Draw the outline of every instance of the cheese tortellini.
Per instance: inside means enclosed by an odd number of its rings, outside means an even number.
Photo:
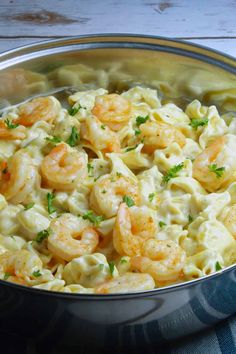
[[[220,115],[215,106],[204,106],[197,100],[192,101],[184,109],[171,102],[166,103],[154,89],[136,86],[121,94],[109,93],[103,88],[77,92],[67,98],[71,108],[67,109],[54,97],[39,97],[20,105],[4,110],[0,123],[0,279],[39,289],[84,294],[104,294],[151,290],[158,287],[199,278],[216,272],[236,262],[236,131],[233,112]],[[65,84],[72,81],[94,81],[94,72],[81,65],[72,67],[68,66],[53,73]],[[106,78],[102,69],[97,78],[97,84]]]

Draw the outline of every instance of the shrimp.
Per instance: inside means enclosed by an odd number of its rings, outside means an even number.
[[[59,190],[72,190],[77,186],[78,182],[87,176],[87,156],[85,152],[70,149],[68,145],[62,143],[53,148],[49,154],[44,158],[41,164],[41,172],[45,185],[51,188]]]
[[[119,276],[114,279],[102,284],[102,285],[95,287],[95,293],[98,294],[125,293],[143,291],[147,290],[151,290],[155,287],[155,283],[152,277],[148,274],[144,274],[127,272],[128,273],[123,274]]]
[[[105,124],[111,129],[115,131],[120,130],[123,126],[127,124],[131,116],[131,105],[129,101],[123,97],[117,94],[107,94],[105,95],[101,95],[96,97],[94,106],[92,112],[99,120]]]
[[[60,109],[60,103],[54,97],[50,96],[46,97],[41,97],[35,98],[31,101],[24,104],[19,107],[19,116],[16,122],[23,125],[27,127],[32,125],[38,121],[41,120],[51,123],[53,122],[59,113]]]
[[[108,174],[101,177],[97,180],[93,186],[90,196],[90,207],[98,213],[96,214],[102,214],[108,218],[115,216],[120,205],[125,195],[129,196],[133,200],[136,205],[138,205],[140,200],[138,185],[128,177],[124,176],[110,175]]]
[[[230,207],[229,211],[228,211],[224,220],[224,224],[236,240],[236,204],[234,204],[234,205]]]
[[[89,141],[94,148],[98,150],[102,150],[104,152],[120,152],[120,142],[115,132],[112,131],[108,126],[104,126],[96,117],[88,116],[85,121],[81,123],[81,137],[86,140]]]
[[[0,139],[11,140],[22,140],[26,138],[26,129],[24,126],[20,125],[13,129],[9,129],[4,121],[1,120],[0,123]]]
[[[69,261],[76,257],[84,255],[93,253],[97,246],[99,241],[99,237],[97,232],[91,227],[87,225],[86,221],[73,215],[64,213],[62,216],[51,221],[50,228],[50,233],[48,239],[48,248],[52,253],[54,255],[64,260]]]
[[[205,189],[209,192],[213,192],[226,185],[236,179],[234,175],[236,171],[236,161],[235,157],[236,145],[236,136],[229,134],[219,137],[197,156],[193,164],[193,177],[199,181]],[[220,168],[219,172],[218,174],[216,170]],[[212,166],[215,167],[215,173],[212,167]]]
[[[26,285],[25,279],[26,281],[30,277],[32,277],[35,271],[42,271],[42,262],[39,257],[35,254],[26,250],[20,250],[14,251],[12,252],[8,251],[0,255],[0,268],[2,272],[9,275],[9,280],[18,283]]]
[[[165,123],[159,122],[155,122],[147,122],[140,125],[140,130],[141,132],[140,137],[144,142],[144,146],[143,151],[149,153],[153,153],[157,149],[161,149],[165,148],[174,142],[178,143],[181,147],[185,145],[186,141],[185,137],[179,129],[171,125]]]
[[[22,203],[33,190],[36,178],[36,170],[32,160],[30,156],[22,150],[20,150],[10,157],[9,162],[3,161],[1,165],[0,184],[0,193],[3,194],[8,201],[14,204]]]
[[[162,282],[171,282],[176,281],[182,277],[182,271],[185,263],[186,257],[184,250],[178,245],[174,242],[170,240],[161,241],[153,238],[148,240],[142,245],[141,254],[130,259],[131,269],[136,271],[140,271],[142,273],[147,273],[151,275],[157,284],[159,284]]]
[[[153,211],[146,206],[138,207],[134,207],[128,208],[126,204],[122,203],[119,208],[117,215],[115,224],[113,232],[113,240],[114,246],[117,252],[121,255],[126,255],[132,257],[140,254],[143,242],[145,242],[147,239],[155,237],[157,231],[157,227],[154,218]]]

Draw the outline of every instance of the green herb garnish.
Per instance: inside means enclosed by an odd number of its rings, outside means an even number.
[[[103,123],[101,126],[101,129],[105,130],[105,125]]]
[[[97,215],[92,212],[94,211],[89,211],[83,215],[83,219],[86,220],[86,219],[93,223],[95,226],[99,226],[99,225],[104,219],[104,217],[102,216],[97,216]]]
[[[112,262],[107,263],[109,264],[109,269],[112,276],[113,276],[114,271],[115,267],[114,263]]]
[[[179,171],[184,167],[184,163],[180,163],[180,164],[173,166],[162,179],[163,183],[167,183],[171,178],[173,178],[177,177]]]
[[[138,144],[133,147],[130,147],[125,150],[125,152],[128,152],[136,149],[138,145]]]
[[[31,203],[27,204],[24,208],[26,209],[24,210],[29,210],[30,209],[36,204],[34,203]]]
[[[8,272],[5,272],[4,277],[3,279],[6,280],[11,276],[12,276],[14,275]]]
[[[97,265],[99,266],[99,270],[101,270],[101,272],[104,268],[104,264],[100,263],[102,264]]]
[[[38,269],[37,271],[35,271],[31,274],[36,278],[37,278],[41,276],[42,275]]]
[[[82,108],[86,109],[79,104],[77,107],[72,107],[67,110],[70,116],[73,116],[77,114],[81,108]]]
[[[122,175],[122,173],[118,172],[116,172],[117,177],[121,177]]]
[[[129,262],[125,259],[123,257],[120,261],[121,264],[124,264]]]
[[[209,120],[205,118],[206,119],[192,119],[189,125],[194,129],[196,130],[199,126],[203,126],[207,125]]]
[[[50,229],[47,229],[40,231],[37,235],[35,239],[36,242],[39,243],[40,243],[49,236],[50,232]]]
[[[191,223],[193,220],[193,218],[189,213],[188,218],[189,223]]]
[[[136,117],[136,123],[138,127],[142,124],[144,123],[150,118],[148,114],[147,116],[144,117],[140,116]]]
[[[155,193],[150,193],[148,196],[149,201],[152,202],[155,196]]]
[[[61,142],[62,140],[62,139],[56,136],[52,136],[54,137],[49,138],[51,137],[46,137],[45,140],[51,143],[56,144]]]
[[[162,227],[166,226],[166,223],[162,221],[160,221],[159,224],[160,228],[164,228]]]
[[[208,167],[210,171],[215,173],[217,178],[223,177],[222,176],[225,170],[225,167],[217,167],[217,164],[211,164],[213,165],[209,165]]]
[[[56,209],[52,204],[53,200],[55,197],[56,196],[52,193],[47,193],[47,205],[48,213],[51,214],[55,212],[56,210]]]
[[[141,131],[139,129],[135,129],[135,134],[136,136],[141,134]]]
[[[123,202],[125,202],[129,208],[130,207],[131,207],[135,205],[134,200],[130,197],[128,195],[124,195],[123,198]]]
[[[10,121],[9,119],[5,119],[4,121],[6,126],[7,126],[8,129],[14,129],[18,127],[19,125],[20,124],[15,124]]]
[[[93,164],[89,163],[87,165],[88,172],[90,175],[90,173],[94,168],[95,167],[91,165]]]
[[[75,145],[79,142],[80,136],[78,132],[76,127],[73,126],[72,128],[70,137],[68,138],[66,142],[68,142],[66,143],[72,147],[77,146]]]
[[[215,270],[218,271],[222,269],[222,268],[219,262],[217,261],[215,265]]]

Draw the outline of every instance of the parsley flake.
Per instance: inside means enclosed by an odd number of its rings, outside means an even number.
[[[125,152],[128,152],[136,149],[138,145],[138,144],[133,147],[130,147],[125,150]]]
[[[72,147],[77,146],[75,145],[79,142],[80,136],[76,127],[74,125],[72,128],[70,137],[68,138],[66,142],[68,142],[66,143]]]
[[[47,193],[47,205],[48,213],[51,214],[55,212],[56,210],[56,209],[52,204],[53,200],[55,197],[56,196],[52,193]]]
[[[189,223],[191,223],[193,220],[193,218],[189,213],[188,218]]]
[[[94,211],[89,211],[83,215],[83,219],[85,220],[89,220],[91,222],[96,226],[100,226],[99,225],[104,219],[104,217],[102,216],[97,216],[97,215],[92,212]]]
[[[101,129],[105,130],[105,126],[106,127],[103,123],[101,126]]]
[[[152,202],[155,196],[155,193],[150,193],[148,196],[149,201]]]
[[[49,236],[50,232],[50,229],[47,229],[40,231],[37,235],[35,239],[36,242],[39,243],[40,243]]]
[[[37,271],[35,271],[31,274],[36,278],[37,278],[41,276],[42,275],[38,269]]]
[[[91,173],[94,168],[94,165],[93,167],[91,163],[88,163],[87,166],[88,172],[90,175],[90,171]]]
[[[109,269],[112,276],[113,276],[114,270],[115,268],[115,264],[112,262],[107,263],[109,264]]]
[[[130,197],[128,195],[124,195],[123,198],[123,202],[125,202],[129,208],[130,207],[131,207],[135,205],[134,200]]]
[[[121,264],[125,264],[129,262],[125,259],[123,257],[120,261]]]
[[[11,276],[14,275],[8,272],[5,272],[4,277],[3,279],[6,280]]]
[[[179,164],[174,166],[168,171],[166,175],[164,175],[162,179],[163,183],[167,183],[171,178],[174,178],[178,176],[178,172],[184,167],[184,163],[183,162]]]
[[[117,177],[121,177],[122,175],[122,173],[118,172],[116,172]]]
[[[25,210],[28,210],[32,208],[35,204],[36,203],[30,203],[25,206]]]
[[[208,167],[210,171],[215,173],[217,178],[223,177],[222,176],[225,170],[225,167],[217,167],[217,164],[211,164],[213,165],[209,165]]]
[[[222,268],[219,262],[217,261],[215,265],[215,270],[218,271],[222,269]]]
[[[62,139],[56,136],[52,136],[54,137],[46,137],[45,140],[51,143],[56,144],[61,142],[62,140]]]
[[[78,113],[81,108],[85,109],[85,107],[82,107],[80,104],[76,107],[72,107],[67,110],[70,116],[74,116]]]
[[[100,271],[102,271],[104,268],[104,263],[103,265],[102,263],[98,265]]]
[[[150,118],[148,114],[147,116],[144,117],[140,116],[136,117],[136,123],[138,127],[142,124],[144,123]]]
[[[141,134],[141,131],[139,129],[135,129],[135,134],[136,136]]]
[[[198,127],[207,125],[209,120],[205,118],[203,119],[192,119],[189,125],[194,129],[196,130]]]
[[[7,126],[8,129],[14,129],[18,127],[19,125],[20,124],[15,124],[10,121],[9,119],[5,119],[4,121],[6,126]]]
[[[162,227],[166,226],[166,223],[162,221],[160,221],[159,224],[160,228],[164,228]]]

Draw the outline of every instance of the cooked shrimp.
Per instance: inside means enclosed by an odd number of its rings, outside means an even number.
[[[22,150],[20,150],[10,157],[9,162],[4,161],[1,166],[0,185],[0,193],[4,195],[7,200],[14,204],[22,203],[33,190],[34,185],[36,177],[36,171],[32,160],[29,155]]]
[[[98,150],[102,150],[104,152],[120,152],[120,142],[115,132],[114,132],[107,126],[105,126],[95,117],[90,116],[86,118],[86,119],[81,125],[81,137],[86,140],[93,146]]]
[[[236,161],[235,157],[236,145],[236,136],[230,134],[223,136],[218,138],[212,143],[200,154],[196,158],[193,164],[193,177],[198,180],[207,191],[213,192],[224,186],[232,181],[236,179],[234,175],[236,171]],[[218,168],[219,173],[216,172]],[[212,165],[214,168],[213,170]]]
[[[176,281],[182,277],[182,270],[186,259],[186,255],[179,245],[174,242],[170,240],[160,241],[154,238],[146,241],[143,244],[141,251],[141,255],[133,257],[130,261],[131,269],[138,271],[142,273],[147,273],[151,275],[154,279],[156,283]]]
[[[234,237],[236,240],[236,204],[234,204],[229,210],[223,222],[230,232]]]
[[[133,181],[129,178],[125,176],[120,176],[104,175],[95,182],[92,189],[90,196],[90,204],[91,208],[97,212],[97,214],[101,214],[109,218],[116,215],[118,209],[125,195],[129,196],[134,202],[137,206],[139,203],[139,198],[140,200],[138,185]]]
[[[154,218],[153,211],[145,206],[139,207],[134,207],[128,208],[126,204],[122,203],[119,208],[117,215],[115,224],[113,232],[113,240],[114,246],[116,250],[120,255],[135,256],[140,254],[142,245],[147,239],[154,237],[157,231],[157,227]]]
[[[152,290],[155,286],[155,283],[152,277],[148,274],[138,274],[128,272],[126,273],[121,275],[112,280],[109,281],[95,288],[95,293],[100,294],[123,293],[136,292],[148,290]]]
[[[165,123],[159,122],[147,122],[140,125],[140,130],[141,132],[140,137],[144,142],[144,146],[143,151],[149,153],[153,153],[157,149],[161,149],[165,148],[174,142],[178,143],[181,147],[185,145],[186,140],[185,137],[179,129],[171,125]]]
[[[0,123],[0,139],[11,140],[22,140],[26,138],[26,129],[24,126],[20,125],[13,129],[9,129],[4,121],[1,120]]]
[[[96,231],[92,227],[88,227],[85,220],[82,219],[70,214],[63,214],[62,216],[51,221],[50,228],[51,231],[48,238],[48,248],[54,255],[63,259],[70,262],[73,258],[92,253],[97,246],[99,241],[99,237]]]
[[[51,150],[51,151],[43,160],[41,164],[41,171],[44,183],[49,187],[54,189],[61,190],[73,190],[78,183],[78,181],[83,179],[87,174],[87,156],[85,152],[73,150],[69,148],[66,144],[59,144]]]
[[[111,129],[115,131],[120,130],[123,126],[127,124],[131,116],[131,105],[129,101],[123,97],[117,94],[109,94],[105,95],[97,96],[95,100],[95,104],[92,110],[92,112],[99,120],[105,124]]]
[[[32,277],[34,271],[42,271],[42,262],[36,254],[32,253],[27,250],[18,250],[11,252],[6,252],[0,255],[0,268],[3,273],[7,273],[9,276],[8,280],[22,284],[25,284],[24,280],[28,278],[28,277]]]
[[[19,107],[19,116],[16,122],[25,126],[31,126],[38,121],[41,120],[51,123],[53,122],[59,113],[60,107],[60,103],[54,97],[50,96],[46,97],[40,97],[36,98],[31,101],[24,104]]]

